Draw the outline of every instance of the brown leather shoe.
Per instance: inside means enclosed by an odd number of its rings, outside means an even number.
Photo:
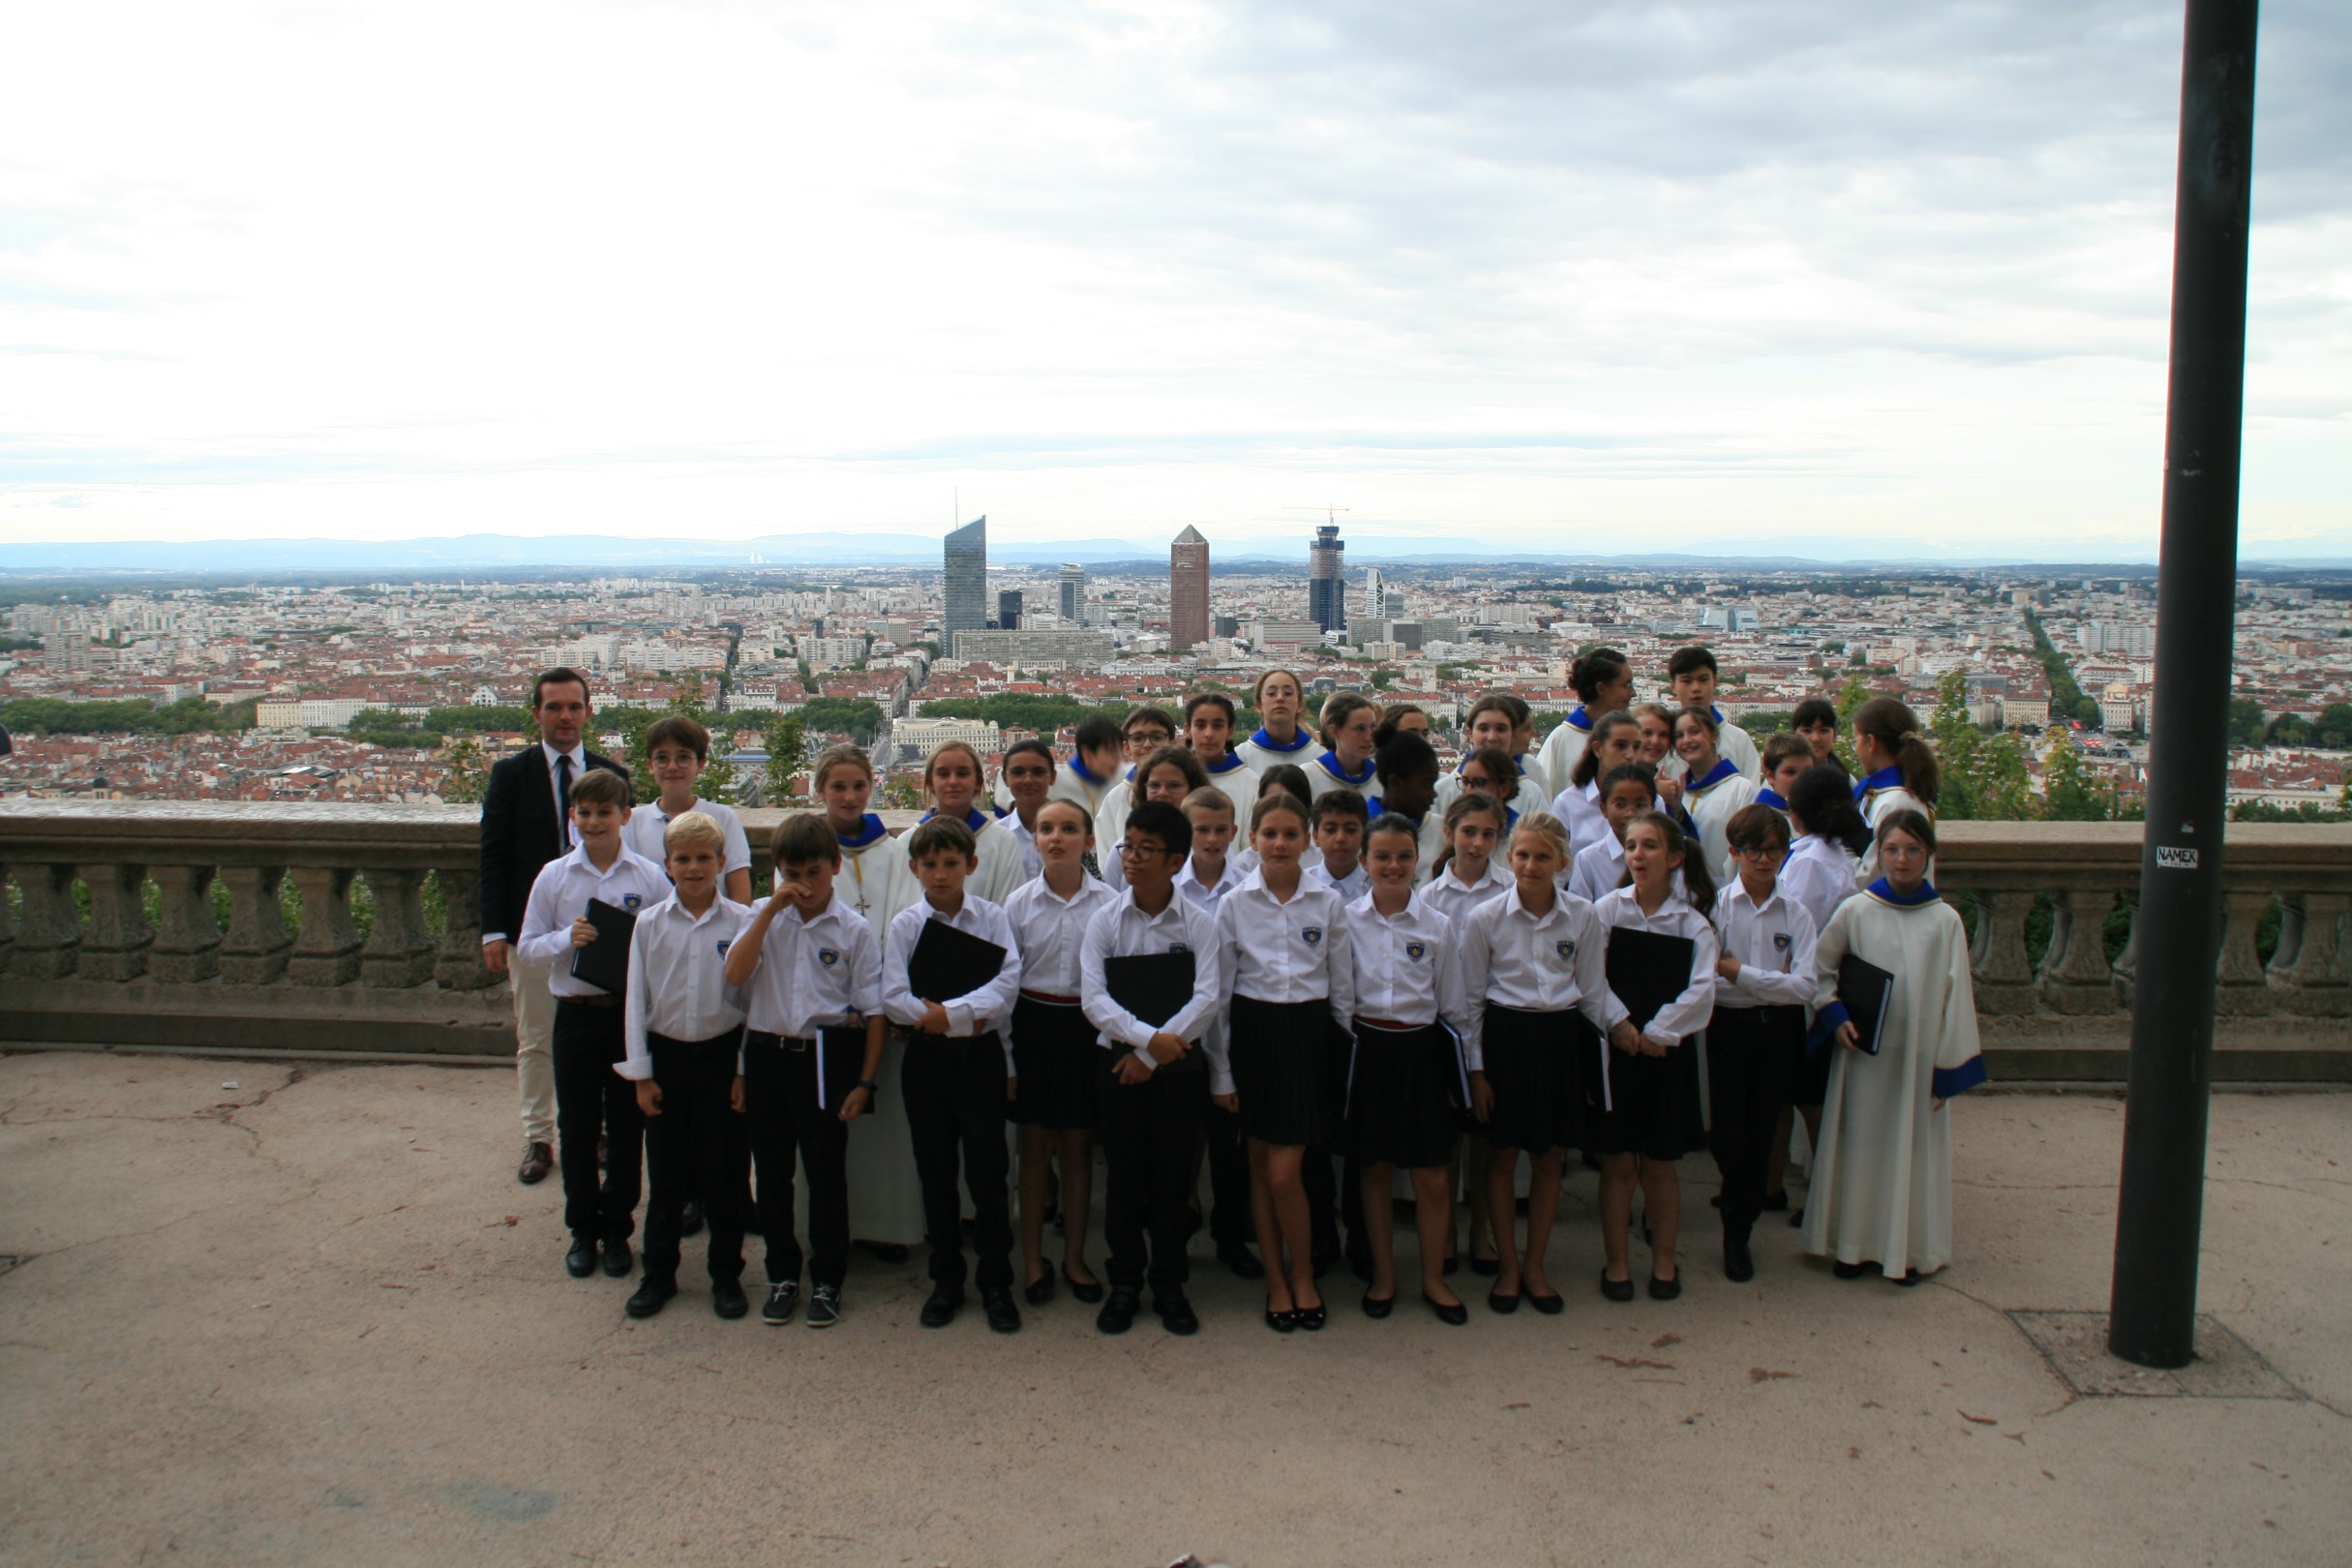
[[[554,1169],[554,1154],[550,1144],[535,1141],[527,1143],[525,1154],[517,1173],[519,1182],[525,1185],[533,1185],[545,1179]]]

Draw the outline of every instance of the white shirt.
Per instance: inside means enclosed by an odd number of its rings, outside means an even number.
[[[1213,915],[1224,896],[1240,885],[1247,873],[1237,863],[1237,854],[1228,852],[1220,875],[1215,884],[1204,884],[1199,880],[1194,859],[1190,858],[1173,879],[1178,891],[1191,901]]]
[[[741,990],[724,982],[725,956],[749,920],[753,911],[717,895],[700,917],[690,914],[673,895],[640,916],[634,929],[629,955],[626,998],[623,1006],[624,1058],[614,1070],[624,1078],[640,1080],[654,1076],[648,1037],[655,1034],[685,1042],[705,1041],[739,1029],[744,1021]]]
[[[1642,1032],[1670,1046],[1703,1031],[1714,1006],[1714,970],[1720,949],[1708,920],[1678,894],[1670,895],[1654,914],[1643,914],[1634,888],[1626,887],[1611,892],[1593,907],[1602,921],[1611,928],[1642,930],[1692,940],[1694,950],[1692,975],[1684,990],[1659,1010]],[[1630,1015],[1622,1003],[1611,995],[1612,1027]]]
[[[1035,844],[1034,830],[1022,822],[1017,810],[1009,810],[1006,815],[999,819],[997,825],[1015,840],[1020,849],[1023,885],[1039,877],[1042,869],[1041,856]]]
[[[1148,915],[1136,905],[1131,888],[1110,897],[1086,927],[1080,949],[1082,1009],[1105,1049],[1124,1044],[1155,1070],[1159,1065],[1147,1049],[1153,1035],[1163,1031],[1199,1043],[1208,1063],[1213,1096],[1235,1092],[1222,1034],[1215,1026],[1225,1000],[1217,920],[1209,911],[1178,895],[1159,915]],[[1156,1026],[1139,1019],[1111,998],[1105,977],[1108,958],[1190,950],[1194,960],[1193,989],[1189,1002],[1164,1023]]]
[[[1731,817],[1755,800],[1760,785],[1742,773],[1730,772],[1703,790],[1686,781],[1682,804],[1699,830],[1703,859],[1720,886],[1733,876],[1728,831]]]
[[[1358,864],[1343,876],[1336,876],[1322,863],[1303,867],[1302,877],[1339,892],[1345,901],[1352,902],[1370,891],[1370,875],[1359,859]]]
[[[1454,924],[1458,932],[1472,911],[1511,890],[1516,880],[1503,869],[1494,858],[1490,857],[1483,875],[1475,882],[1464,883],[1457,873],[1461,862],[1453,859],[1420,890],[1420,896]]]
[[[1222,770],[1203,765],[1209,773],[1210,781],[1233,801],[1238,823],[1246,821],[1248,812],[1253,807],[1260,786],[1260,774],[1235,752],[1228,752]]]
[[[747,1022],[752,1031],[798,1039],[813,1038],[819,1029],[852,1024],[882,1010],[880,943],[872,928],[836,891],[825,908],[805,920],[799,910],[788,905],[771,920],[755,970],[745,988]]]
[[[885,943],[883,984],[884,1011],[891,1020],[911,1029],[921,1024],[927,1004],[913,994],[907,967],[927,921],[936,920],[1007,950],[999,973],[980,988],[943,1003],[949,1021],[950,1039],[981,1036],[1009,1017],[1021,980],[1021,960],[1016,939],[1002,907],[967,892],[955,916],[945,916],[921,896],[891,920]],[[1009,1072],[1012,1062],[1010,1039],[1003,1038]]]
[[[1809,1006],[1817,981],[1815,971],[1816,927],[1804,907],[1775,889],[1761,905],[1751,900],[1742,883],[1735,880],[1720,891],[1714,911],[1722,956],[1736,959],[1741,969],[1736,980],[1715,977],[1716,1007],[1749,1009],[1766,1006]]]
[[[1601,840],[1578,852],[1569,876],[1568,890],[1597,905],[1600,898],[1623,885],[1625,866],[1623,844],[1611,829]],[[1689,895],[1687,869],[1675,871],[1676,889],[1686,899]]]
[[[1844,846],[1819,834],[1798,836],[1780,870],[1778,885],[1781,893],[1804,906],[1817,933],[1825,929],[1830,917],[1842,903],[1857,894],[1856,859]]]
[[[1584,785],[1565,787],[1553,799],[1551,811],[1568,827],[1572,856],[1604,837],[1613,837],[1599,799],[1600,785],[1598,778]]]
[[[563,791],[558,768],[558,758],[568,757],[571,764],[570,781],[574,783],[586,772],[588,766],[584,742],[576,745],[567,753],[558,751],[543,739],[541,745],[558,820],[568,845],[577,847],[579,840],[568,815],[570,803]]]
[[[1352,956],[1344,902],[1338,892],[1303,875],[1289,901],[1280,900],[1264,884],[1262,870],[1253,871],[1218,905],[1217,917],[1221,967],[1231,993],[1273,1004],[1293,1004],[1329,997],[1336,1016],[1352,1015]]]
[[[1535,1013],[1580,1010],[1605,1036],[1623,1012],[1610,1013],[1606,979],[1606,934],[1592,905],[1566,893],[1556,894],[1552,909],[1539,918],[1524,908],[1515,883],[1501,897],[1488,901],[1473,912],[1463,928],[1461,962],[1465,988],[1471,1000],[1471,1029],[1465,1033],[1465,1069],[1483,1070],[1483,1007],[1488,1004]]]
[[[1086,930],[1095,918],[1121,896],[1095,878],[1081,873],[1076,892],[1065,901],[1041,876],[1015,890],[1003,906],[1021,955],[1021,984],[1028,989],[1051,996],[1081,996],[1079,949]]]
[[[665,812],[656,802],[635,806],[623,827],[623,839],[630,849],[656,863],[666,865],[665,832],[670,822],[688,811],[701,812],[710,817],[720,826],[724,838],[722,876],[740,870],[749,870],[753,861],[747,835],[735,809],[723,803],[704,801],[698,798],[685,810],[674,814]]]
[[[1351,1027],[1356,1016],[1421,1027],[1442,1018],[1460,1036],[1470,1027],[1458,943],[1453,923],[1419,893],[1411,895],[1404,909],[1393,918],[1380,914],[1369,893],[1347,905],[1356,1008],[1343,1022]]]
[[[640,915],[672,896],[671,883],[659,864],[631,852],[623,844],[611,866],[600,870],[589,860],[586,847],[578,847],[543,867],[533,884],[526,909],[516,955],[526,964],[548,971],[549,989],[558,997],[602,997],[610,994],[570,975],[571,924],[587,915],[591,898]]]

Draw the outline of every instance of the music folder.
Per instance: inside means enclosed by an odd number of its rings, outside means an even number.
[[[1893,974],[1848,951],[1839,964],[1837,995],[1845,1007],[1858,1036],[1858,1049],[1873,1056],[1881,1053],[1886,1010],[1894,978]]]
[[[1105,986],[1112,1001],[1138,1019],[1156,1027],[1162,1026],[1191,1002],[1195,979],[1194,955],[1190,950],[1107,957],[1104,961]]]
[[[625,993],[628,956],[636,917],[634,913],[591,897],[585,916],[597,930],[596,941],[572,950],[570,973],[573,978],[618,997]]]
[[[984,986],[1000,973],[1007,955],[1006,948],[959,930],[940,920],[925,920],[922,932],[908,959],[909,987],[922,1001],[947,1004]]]
[[[1692,939],[1616,926],[1608,931],[1606,975],[1610,989],[1629,1011],[1630,1020],[1638,1029],[1644,1028],[1654,1015],[1690,986],[1695,948]]]

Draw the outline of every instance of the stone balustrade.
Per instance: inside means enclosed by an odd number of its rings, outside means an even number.
[[[0,800],[0,866],[15,893],[0,909],[0,1042],[498,1057],[511,1054],[511,1013],[504,981],[482,966],[476,912],[476,814],[465,807]],[[1949,824],[1943,829],[1938,882],[1973,914],[1977,1003],[1996,1079],[2119,1080],[2128,1040],[2133,947],[2109,963],[2105,928],[2140,878],[2140,827],[2134,824]],[[2352,826],[2238,825],[2228,831],[2216,1078],[2245,1081],[2352,1080],[2352,991],[2346,974],[2346,910],[2352,907]],[[2263,963],[2256,934],[2274,902],[2281,908],[2276,951]],[[781,812],[744,813],[757,847]],[[2043,906],[2050,933],[2037,961],[2031,956]],[[755,846],[755,886],[768,884],[767,853]]]

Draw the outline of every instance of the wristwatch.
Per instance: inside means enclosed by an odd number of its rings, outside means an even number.
[[[860,1079],[854,1084],[854,1088],[862,1089],[868,1092],[870,1096],[878,1098],[879,1094],[879,1085],[874,1080]]]

